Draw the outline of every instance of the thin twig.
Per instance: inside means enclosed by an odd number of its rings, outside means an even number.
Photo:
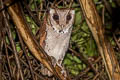
[[[10,73],[11,77],[10,78],[14,79],[14,77],[12,73],[11,65],[10,64],[10,60],[8,54],[8,50],[5,39],[4,37],[5,50],[7,60]]]
[[[23,3],[29,14],[32,18],[33,20],[38,26],[39,28],[41,25],[41,23],[39,19],[35,16],[33,14],[29,7],[29,5],[28,7],[25,1],[23,1]]]
[[[18,72],[19,71],[21,76],[21,80],[25,80],[24,79],[22,71],[19,60],[17,52],[14,41],[13,40],[12,34],[10,29],[9,24],[4,11],[2,12],[4,17],[4,18],[7,30],[7,33],[11,44],[13,49],[16,62],[18,68]]]
[[[120,51],[120,46],[119,41],[118,43],[116,36],[115,38],[115,34],[113,34],[113,37]]]
[[[32,75],[32,79],[34,80],[34,76],[32,66],[30,62],[30,58],[29,60],[25,47],[25,44],[24,46],[23,41],[17,29],[18,36],[21,44],[21,46],[23,51],[28,62],[31,74]]]
[[[69,49],[73,54],[74,52],[74,55],[78,56],[81,60],[89,66],[90,66],[92,70],[96,73],[98,73],[92,63],[84,57],[82,53],[81,54],[70,48]]]
[[[76,77],[72,80],[77,80],[81,77],[85,75],[90,69],[90,67],[87,68],[83,71]],[[94,61],[93,65],[94,65],[102,59],[103,58],[99,57]]]
[[[107,0],[103,0],[105,6],[110,15],[112,15],[112,9],[110,5]]]

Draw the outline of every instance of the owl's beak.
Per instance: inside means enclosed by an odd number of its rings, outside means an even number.
[[[63,32],[64,25],[62,25],[64,24],[60,25],[60,29],[59,32]]]
[[[64,27],[64,25],[61,25],[62,30]]]
[[[62,30],[59,30],[59,32],[62,32]]]

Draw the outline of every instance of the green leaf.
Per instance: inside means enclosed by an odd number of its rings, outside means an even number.
[[[32,10],[36,9],[35,8],[35,4],[32,4],[31,7]]]
[[[28,51],[28,56],[32,56],[31,55]]]
[[[65,65],[72,65],[72,61],[69,59],[65,59],[63,63]]]
[[[73,56],[71,54],[67,54],[67,57],[71,60],[73,60]]]
[[[112,7],[115,8],[116,6],[114,2],[112,2]]]
[[[16,32],[14,31],[12,31],[12,36],[15,41],[16,36]]]
[[[34,24],[30,25],[32,26],[32,31],[34,35],[36,33],[36,29]]]
[[[80,11],[78,12],[76,12],[75,17],[75,23],[73,24],[77,25],[80,24],[81,20],[81,15]]]
[[[98,0],[94,0],[95,3],[99,1]]]
[[[27,22],[31,22],[31,20],[29,16],[26,16],[26,18]]]
[[[71,73],[74,75],[78,75],[79,73],[79,71],[73,70],[71,70]]]
[[[77,37],[77,35],[73,35],[71,39],[72,41],[76,41]]]
[[[18,43],[16,43],[16,48],[18,53],[21,49],[20,44]]]
[[[10,44],[8,37],[6,35],[6,43],[9,44]]]
[[[43,0],[37,0],[37,2],[39,5],[42,1]]]
[[[90,56],[94,56],[96,52],[96,45],[93,39],[94,38],[90,38],[90,39],[86,45],[87,48],[86,49],[89,57]]]
[[[82,67],[83,67],[84,70],[86,67],[86,65],[84,63]]]
[[[81,70],[83,70],[82,64],[78,64],[78,68]]]
[[[76,61],[74,62],[81,63],[81,60],[75,56],[74,55],[73,60]]]
[[[97,6],[97,10],[99,11],[105,6],[103,4],[99,4],[101,5]]]
[[[79,4],[75,3],[73,3],[72,6],[73,7],[79,6]],[[77,9],[77,8],[76,7],[76,9]],[[78,7],[78,9],[79,9],[79,8]]]
[[[88,76],[94,76],[94,75],[91,71],[90,73],[89,71]]]

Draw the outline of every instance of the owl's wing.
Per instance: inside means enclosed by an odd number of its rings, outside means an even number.
[[[43,24],[40,28],[40,45],[43,49],[45,45],[46,34],[47,36],[46,31],[46,25],[47,21],[45,17]]]

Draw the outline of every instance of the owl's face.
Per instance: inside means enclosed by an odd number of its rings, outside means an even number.
[[[72,26],[73,22],[74,22],[74,18],[75,12],[74,10],[66,9],[50,9],[48,19],[50,24],[54,31],[56,31],[58,33],[67,33]]]

